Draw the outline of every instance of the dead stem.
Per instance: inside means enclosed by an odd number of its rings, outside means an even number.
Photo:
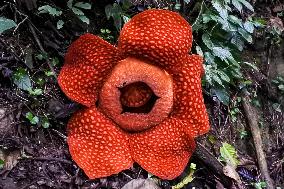
[[[268,189],[274,189],[274,185],[272,180],[270,176],[264,151],[262,142],[261,133],[258,124],[258,119],[253,106],[250,103],[248,94],[243,94],[242,103],[247,121],[251,131],[255,148],[258,162],[259,168],[261,172],[263,179],[265,179],[267,186]]]

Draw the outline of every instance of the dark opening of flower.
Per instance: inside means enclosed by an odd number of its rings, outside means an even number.
[[[201,56],[195,55],[188,55],[192,41],[191,26],[177,13],[165,10],[147,10],[133,17],[123,28],[120,35],[117,48],[111,45],[100,38],[91,34],[86,34],[82,36],[71,45],[65,57],[65,62],[58,79],[59,85],[69,98],[87,106],[73,115],[68,124],[68,141],[69,149],[73,159],[85,172],[91,178],[105,177],[119,172],[130,167],[134,161],[138,163],[149,172],[164,179],[173,179],[181,174],[195,148],[194,138],[209,131],[209,124],[205,106],[203,101],[201,83],[201,76],[203,72]]]
[[[123,112],[122,113],[128,112],[133,113],[149,113],[152,109],[156,101],[159,97],[157,97],[150,87],[145,83],[141,82],[136,82],[127,85],[121,88],[119,88],[121,94],[120,95],[120,101],[122,105]]]

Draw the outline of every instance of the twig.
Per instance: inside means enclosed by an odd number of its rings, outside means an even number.
[[[24,158],[22,159],[27,159],[39,161],[55,161],[66,164],[70,164],[72,165],[73,163],[71,161],[59,158],[55,158],[41,157],[26,157],[28,158]]]
[[[230,188],[232,184],[232,180],[223,173],[223,164],[218,161],[213,154],[212,154],[202,145],[198,142],[197,143],[196,149],[194,153],[194,157],[203,164],[204,164],[220,178],[225,187]]]
[[[31,31],[39,48],[43,53],[47,54],[42,45],[34,29],[34,28],[30,22],[28,24]],[[53,71],[53,75],[57,81],[57,78],[56,73],[50,61],[48,59],[46,60],[49,67],[51,71],[52,73]]]
[[[196,19],[192,25],[192,29],[196,24],[198,24],[200,17],[203,12],[204,0],[203,0],[201,4],[199,13]]]
[[[251,131],[255,148],[258,162],[259,168],[261,172],[263,179],[265,179],[267,186],[268,189],[274,189],[274,185],[269,173],[269,171],[267,165],[265,154],[263,148],[262,140],[261,135],[260,129],[259,129],[257,116],[255,112],[254,108],[250,103],[248,94],[243,93],[242,103],[247,121]]]
[[[24,62],[20,57],[20,56],[16,54],[14,50],[12,49],[11,45],[8,45],[0,36],[0,43],[2,43],[5,47],[6,45],[6,49],[10,51],[10,53],[12,53],[15,57],[16,60],[22,63],[24,63]]]
[[[23,24],[28,18],[27,14],[26,16],[25,14],[25,18],[18,24],[17,25],[13,32],[13,35],[15,35],[15,33],[22,23]]]

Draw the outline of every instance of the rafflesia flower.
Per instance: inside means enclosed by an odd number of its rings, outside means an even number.
[[[113,46],[95,35],[89,34],[83,35],[70,46],[65,58],[65,62],[58,79],[60,87],[69,98],[85,106],[85,108],[75,113],[68,123],[68,141],[69,149],[73,159],[91,179],[108,176],[129,168],[136,162],[149,172],[163,179],[173,179],[181,174],[188,162],[195,148],[194,137],[206,133],[209,129],[208,118],[202,96],[201,77],[203,73],[202,58],[197,55],[189,55],[192,43],[192,37],[191,26],[179,14],[165,10],[147,10],[133,17],[122,29],[118,42],[118,47]]]

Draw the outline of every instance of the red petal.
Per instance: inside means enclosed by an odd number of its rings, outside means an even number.
[[[98,90],[101,88],[104,78],[108,74],[119,59],[117,55],[118,53],[117,49],[113,46],[100,38],[91,34],[84,34],[77,40],[71,44],[65,57],[65,63],[62,69],[58,78],[58,82],[61,88],[66,95],[73,100],[82,104],[88,106],[95,104],[97,97]]]
[[[130,153],[128,138],[112,121],[107,118],[94,107],[92,107],[75,113],[71,119],[68,124],[68,141],[69,148],[72,158],[84,171],[88,177],[92,179],[102,177],[109,176],[118,173],[123,170],[129,168],[133,163]]]
[[[185,129],[187,133],[191,136],[196,136],[201,135],[208,132],[210,128],[208,117],[202,94],[201,77],[202,72],[203,74],[203,69],[202,65],[203,59],[198,55],[189,55],[187,61],[187,62],[182,69],[182,72],[173,76],[175,85],[174,88],[175,97],[174,98],[174,103],[173,116],[181,119],[187,125]]]
[[[193,138],[186,136],[182,129],[182,122],[175,118],[168,118],[159,125],[146,131],[141,133],[133,134],[129,137],[130,139],[131,151],[133,159],[138,163],[146,170],[151,173],[163,179],[173,179],[180,175],[183,171],[188,162],[191,155],[195,148],[195,143]]]
[[[153,9],[142,12],[136,15],[127,23],[125,25],[121,31],[118,44],[119,48],[124,55],[127,56],[131,55],[140,58],[145,58],[161,66],[168,71],[173,70],[177,70],[184,62],[180,60],[185,58],[191,47],[192,43],[192,35],[191,28],[187,21],[177,13],[166,10],[161,10]]]

